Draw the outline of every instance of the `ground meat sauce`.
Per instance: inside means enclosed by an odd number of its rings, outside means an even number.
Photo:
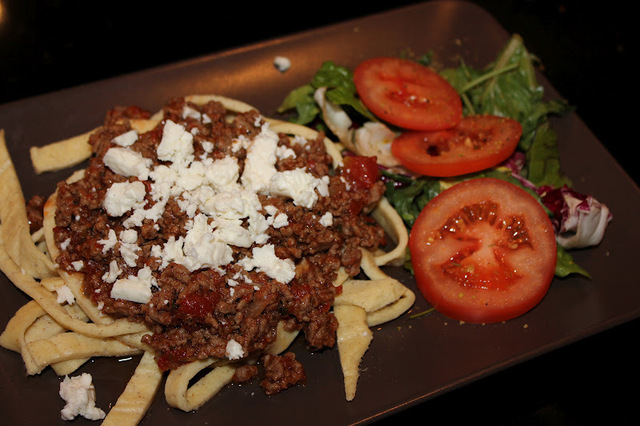
[[[360,271],[360,247],[374,249],[384,243],[384,232],[367,214],[382,196],[384,186],[366,158],[346,161],[344,169],[333,170],[321,136],[304,144],[285,134],[277,135],[279,149],[286,149],[295,154],[279,157],[275,165],[277,171],[302,169],[316,178],[327,177],[328,196],[320,196],[311,208],[297,205],[288,197],[259,193],[262,216],[273,210],[286,215],[287,223],[280,227],[270,226],[265,232],[277,258],[291,260],[295,266],[295,276],[287,282],[281,282],[258,268],[249,269],[242,266],[241,258],[252,255],[255,242],[250,247],[232,246],[233,261],[217,267],[204,267],[193,270],[177,262],[164,263],[157,248],[186,235],[195,213],[184,209],[184,193],[167,200],[161,215],[154,220],[147,218],[134,226],[126,223],[132,218],[133,208],[118,217],[108,214],[104,206],[108,190],[115,183],[140,181],[140,177],[119,175],[104,163],[105,154],[116,145],[113,138],[131,131],[131,119],[148,118],[151,114],[136,107],[114,109],[107,114],[103,127],[90,137],[94,153],[81,180],[73,183],[61,182],[58,186],[55,239],[62,252],[55,261],[65,270],[84,273],[84,292],[108,315],[145,323],[152,332],[143,341],[154,349],[158,365],[164,370],[174,369],[184,363],[209,357],[237,359],[258,358],[275,339],[277,324],[282,321],[289,330],[300,329],[311,349],[332,348],[336,339],[337,322],[331,310],[334,298],[340,290],[333,285],[338,268],[342,267],[353,276]],[[169,120],[180,125],[192,136],[193,158],[218,160],[231,156],[239,161],[241,176],[248,150],[234,141],[259,136],[264,122],[256,111],[238,114],[230,121],[223,105],[217,102],[196,106],[179,97],[163,107],[164,118],[154,129],[140,134],[128,149],[140,154],[153,167],[167,163],[158,156],[164,126]],[[261,386],[271,395],[305,380],[304,370],[292,353],[279,356],[265,356],[261,361],[265,375]],[[153,280],[150,299],[145,303],[112,297],[115,280],[106,278],[116,269],[120,278],[138,275],[142,269],[150,271]],[[111,235],[121,235],[127,229],[134,229],[136,255],[133,261],[124,256],[126,244],[119,240],[106,248]],[[255,366],[238,369],[235,380],[245,382],[258,374]],[[151,195],[151,179],[144,179],[144,204],[147,209],[159,201]],[[230,356],[228,344],[233,341],[240,349]],[[321,222],[328,211],[332,220],[329,224]],[[241,226],[250,227],[246,219]]]

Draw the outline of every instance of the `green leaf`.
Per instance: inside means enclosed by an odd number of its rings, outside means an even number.
[[[321,112],[313,97],[315,91],[323,86],[327,88],[326,96],[333,103],[349,109],[348,113],[354,112],[367,119],[376,121],[377,119],[364,105],[357,94],[352,71],[345,67],[336,65],[333,61],[325,61],[308,84],[295,89],[286,96],[283,102],[277,110],[278,113],[284,113],[291,110],[295,110],[297,115],[292,121],[301,124],[308,124],[317,118]]]
[[[590,276],[587,271],[575,263],[571,254],[565,249],[559,245],[557,247],[557,262],[556,266],[555,275],[559,277],[565,277],[571,274],[578,274],[590,278]]]
[[[441,184],[439,180],[427,177],[413,178],[395,174],[383,170],[382,172],[386,179],[386,189],[385,196],[401,217],[409,230],[412,227],[419,214],[427,203],[441,191]]]
[[[284,113],[295,108],[298,116],[291,120],[299,124],[305,125],[311,122],[316,118],[320,111],[313,98],[314,88],[310,85],[305,85],[291,91],[285,98],[277,110],[278,113]]]
[[[559,154],[557,147],[557,135],[550,127],[547,122],[537,127],[530,149],[526,152],[527,160],[527,178],[538,187],[548,185],[554,187],[559,187],[565,184],[570,186],[571,182],[561,171]]]

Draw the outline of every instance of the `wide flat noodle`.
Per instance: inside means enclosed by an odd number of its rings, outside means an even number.
[[[167,378],[165,386],[165,396],[168,404],[184,411],[189,411],[196,410],[209,400],[225,386],[230,383],[237,367],[235,364],[229,364],[213,358],[193,362],[184,365],[170,372]],[[193,385],[189,387],[190,381],[197,375],[206,370],[210,370],[207,374],[202,377]]]
[[[337,339],[339,352],[339,356],[344,379],[345,396],[348,401],[352,401],[355,397],[359,375],[359,365],[373,338],[373,334],[367,325],[366,319],[367,315],[366,311],[359,306],[347,304],[334,306],[334,314],[338,320]]]
[[[116,403],[109,411],[102,424],[104,426],[120,426],[137,425],[142,419],[150,407],[161,384],[163,375],[156,362],[151,352],[145,352],[142,357],[133,375],[129,381],[125,389],[118,399]]]
[[[9,321],[2,334],[0,334],[0,346],[13,351],[19,352],[21,348],[21,341],[27,328],[36,321],[36,319],[47,313],[34,301],[29,301],[19,309]]]
[[[354,303],[364,307],[369,306],[367,319],[370,326],[374,326],[391,321],[397,318],[409,309],[415,301],[415,293],[394,278],[390,277],[381,270],[377,262],[377,258],[370,252],[363,250],[363,255],[361,265],[362,269],[369,279],[368,281],[371,285],[367,293],[372,293],[372,295],[365,295],[361,293],[361,297],[355,297],[352,299]]]
[[[49,277],[55,275],[55,269],[50,259],[34,245],[29,229],[29,223],[27,218],[25,198],[12,161],[8,152],[4,135],[4,130],[0,130],[0,187],[0,225],[0,235],[3,239],[6,252],[10,257],[25,273],[37,278]]]
[[[103,324],[87,323],[72,317],[68,313],[57,301],[56,296],[43,287],[31,277],[23,273],[21,269],[12,260],[8,255],[5,249],[3,238],[0,242],[0,268],[14,285],[23,291],[39,304],[42,308],[58,322],[66,328],[75,330],[89,336],[98,337],[111,337],[139,332],[145,328],[138,324],[132,323],[125,319],[113,321],[111,324]]]
[[[168,376],[165,387],[165,396],[168,404],[184,411],[191,411],[196,410],[209,400],[231,381],[238,365],[224,360],[209,358],[190,363],[171,371]],[[286,350],[298,335],[299,330],[286,330],[283,322],[279,322],[277,328],[277,337],[269,346],[265,352],[269,354],[278,354]],[[193,384],[191,382],[197,374],[203,376]]]
[[[185,96],[185,100],[193,103],[199,105],[203,105],[207,103],[212,101],[221,103],[227,110],[236,113],[245,113],[257,109],[249,104],[235,99],[223,96],[210,94],[206,95],[201,95],[195,94],[191,95]]]
[[[313,140],[320,136],[318,132],[310,128],[293,123],[274,119],[265,119],[270,125],[270,127],[273,131],[288,134],[292,134],[300,136],[308,140]],[[331,141],[330,139],[325,137],[323,141],[328,153],[332,158],[332,163],[334,167],[339,167],[342,163],[342,156],[336,144]]]
[[[409,237],[408,232],[401,217],[386,198],[382,198],[377,206],[372,213],[373,218],[379,223],[396,244],[395,248],[388,252],[381,252],[376,254],[375,259],[376,265],[386,265],[401,266],[405,260]]]
[[[118,357],[136,355],[140,353],[140,350],[122,343],[116,339],[112,338],[107,339],[85,336],[81,334],[73,332],[64,332],[56,335],[48,339],[37,340],[27,344],[29,351],[40,370],[49,365],[54,363],[79,358],[77,357],[87,358],[103,356],[109,356]]]
[[[30,148],[30,156],[34,170],[38,175],[45,172],[58,171],[72,167],[81,163],[90,157],[92,150],[89,140],[91,134],[98,129],[93,129],[89,131],[71,138],[48,144],[44,146],[34,146]]]
[[[89,142],[90,137],[99,127],[79,135],[42,146],[34,146],[30,148],[30,158],[35,172],[39,174],[67,169],[80,164],[90,158],[92,154],[92,148]],[[130,119],[131,128],[141,133],[148,131],[157,125],[160,120],[160,116],[156,115],[150,119]]]

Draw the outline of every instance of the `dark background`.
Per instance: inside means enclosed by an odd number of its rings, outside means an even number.
[[[339,22],[419,2],[397,1],[356,7],[344,1],[300,2],[263,2],[258,4],[181,1],[169,3],[124,1],[97,2],[70,0],[0,0],[0,104],[245,45]],[[467,421],[508,425],[640,424],[640,417],[635,407],[639,374],[640,350],[635,346],[640,324],[635,320],[444,395],[390,417],[396,421],[458,424]],[[629,58],[637,56],[637,44],[631,42],[637,19],[625,2],[614,0],[592,6],[578,0],[555,1],[505,0],[501,1],[472,1],[491,13],[508,32],[521,34],[529,50],[541,59],[543,72],[552,85],[576,108],[576,112],[634,180],[638,183],[638,173],[633,152],[638,137],[634,123],[637,79]]]

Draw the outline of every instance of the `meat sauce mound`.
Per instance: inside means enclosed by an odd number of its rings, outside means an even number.
[[[139,177],[117,174],[103,162],[106,151],[117,146],[113,138],[131,131],[133,120],[150,118],[150,113],[136,107],[118,107],[107,113],[104,125],[89,138],[93,152],[82,179],[73,183],[59,182],[54,234],[61,253],[56,260],[61,269],[84,274],[84,292],[106,315],[146,324],[152,332],[142,340],[155,351],[157,363],[162,370],[171,370],[191,361],[212,357],[256,361],[264,372],[261,383],[266,393],[273,394],[306,380],[304,370],[293,354],[265,355],[265,351],[275,339],[277,324],[282,322],[287,330],[300,330],[309,349],[316,350],[335,346],[337,324],[331,306],[340,289],[333,284],[341,267],[352,277],[360,273],[361,247],[374,250],[384,243],[384,231],[367,215],[383,195],[384,187],[375,168],[375,158],[351,157],[338,170],[333,168],[321,135],[303,144],[288,135],[277,134],[278,148],[295,154],[279,157],[275,164],[277,171],[300,169],[328,183],[328,196],[320,196],[312,207],[299,206],[287,197],[260,193],[259,198],[263,215],[275,210],[286,215],[286,224],[265,230],[277,258],[290,260],[295,266],[295,276],[287,282],[278,281],[259,268],[246,269],[238,259],[251,255],[252,247],[231,246],[234,260],[221,266],[191,270],[179,262],[163,262],[157,248],[185,236],[194,214],[184,207],[184,193],[170,198],[157,219],[146,218],[134,226],[127,222],[133,214],[134,208],[115,218],[103,208],[107,191],[114,183],[139,181]],[[214,101],[198,106],[178,97],[163,107],[163,118],[153,129],[138,134],[137,140],[127,148],[140,154],[154,167],[165,163],[158,158],[157,149],[162,139],[164,125],[169,120],[180,125],[193,136],[193,159],[220,159],[232,156],[242,165],[248,151],[237,140],[252,139],[261,132],[264,122],[256,111],[236,114],[231,121],[224,105]],[[112,297],[113,279],[108,278],[115,269],[120,278],[137,275],[142,268],[152,272],[151,298],[145,303]],[[104,246],[110,237],[132,229],[136,231],[134,244],[135,257],[124,256],[127,244],[120,241],[109,247]],[[254,362],[237,370],[236,381],[246,381],[259,374]],[[143,179],[146,191],[143,201],[146,209],[158,201],[150,195],[152,182]],[[227,351],[230,340],[241,348],[232,358]],[[333,220],[326,224],[327,212]],[[37,213],[37,199],[32,209]]]

